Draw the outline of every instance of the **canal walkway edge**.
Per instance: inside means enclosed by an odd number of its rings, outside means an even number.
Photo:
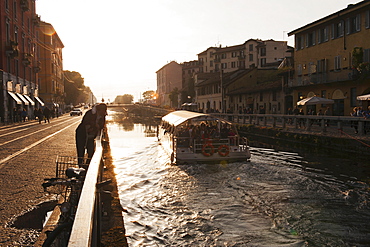
[[[262,142],[267,139],[276,143],[276,145],[283,145],[283,142],[287,142],[299,148],[303,147],[319,149],[351,154],[359,154],[369,156],[370,154],[370,143],[367,139],[354,137],[345,135],[345,133],[339,131],[336,133],[327,133],[325,134],[317,132],[311,132],[303,130],[286,130],[279,128],[264,126],[253,125],[237,124],[240,134],[248,139],[249,143],[258,142]]]

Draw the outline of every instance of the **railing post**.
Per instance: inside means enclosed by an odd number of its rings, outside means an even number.
[[[306,121],[306,130],[309,130],[307,131],[311,130],[311,122],[309,118],[307,118]]]
[[[358,133],[359,135],[363,135],[364,133],[364,121],[360,120],[358,122]]]
[[[293,120],[293,122],[296,130],[297,128],[298,130],[298,121],[299,121],[297,117],[295,116]]]
[[[325,119],[323,118],[320,120],[319,120],[321,123],[321,132],[324,133],[326,132],[326,128]]]
[[[284,117],[282,117],[282,128],[285,129],[286,129],[286,118]]]
[[[343,126],[343,122],[339,120],[337,123],[337,128],[338,130],[341,134],[342,136]]]

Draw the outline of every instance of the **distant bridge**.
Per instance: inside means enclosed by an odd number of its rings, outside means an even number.
[[[167,114],[172,111],[172,110],[160,108],[152,106],[140,104],[108,104],[108,108],[121,108],[125,110],[130,114],[133,114],[138,116],[147,117],[159,116],[163,116]]]

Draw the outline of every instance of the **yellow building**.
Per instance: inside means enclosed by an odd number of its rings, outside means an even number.
[[[370,1],[363,1],[359,3],[349,5],[344,9],[290,32],[289,36],[295,35],[295,46],[294,63],[295,77],[293,83],[289,86],[293,89],[292,98],[293,105],[301,99],[315,95],[320,97],[333,99],[335,103],[332,106],[333,115],[349,115],[353,107],[358,106],[367,107],[367,101],[356,101],[357,96],[370,93],[369,63],[370,59]],[[317,105],[311,107],[316,113],[320,108],[327,107],[322,105]]]

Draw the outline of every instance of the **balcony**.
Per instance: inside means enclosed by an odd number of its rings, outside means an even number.
[[[33,55],[28,53],[24,53],[24,56],[22,62],[25,66],[29,66],[30,65],[32,61]]]
[[[19,54],[18,43],[14,41],[10,41],[8,46],[6,48],[6,55],[12,58],[18,57]]]
[[[21,0],[20,4],[22,11],[26,12],[24,11],[29,11],[30,9],[29,0]]]
[[[38,15],[34,15],[34,18],[33,16],[32,21],[35,26],[39,26],[41,19],[40,21],[40,16]]]

